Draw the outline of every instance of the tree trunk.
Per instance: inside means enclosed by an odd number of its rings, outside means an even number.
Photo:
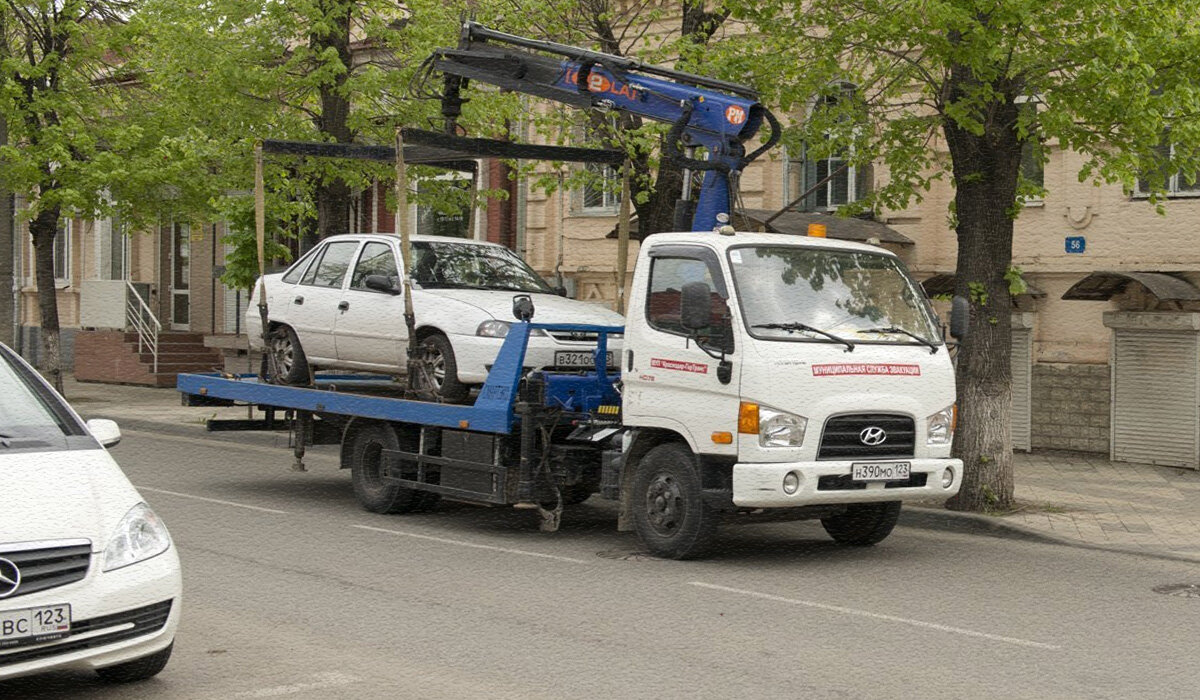
[[[319,56],[332,47],[336,52],[345,70],[337,72],[332,82],[321,84],[319,91],[321,110],[315,121],[319,132],[337,143],[349,143],[353,141],[353,134],[348,124],[350,101],[343,90],[353,64],[350,46],[350,20],[352,3],[345,0],[326,0],[320,4],[329,22],[321,25],[331,27],[329,31],[311,34],[310,43]],[[319,182],[315,192],[318,239],[349,232],[350,186],[338,176]],[[304,248],[310,248],[316,241],[306,239]]]
[[[13,294],[14,284],[15,234],[13,223],[14,206],[13,195],[5,182],[0,181],[0,342],[10,346],[16,345],[13,330],[17,320]],[[7,119],[0,113],[0,147],[7,145]]]
[[[948,118],[942,125],[949,145],[957,187],[955,198],[958,248],[955,293],[970,300],[970,325],[957,354],[958,418],[952,453],[963,461],[965,474],[961,492],[946,504],[950,509],[976,511],[1009,509],[1013,503],[1012,439],[1011,430],[1011,322],[1012,304],[1006,275],[1012,259],[1013,218],[1010,213],[1015,201],[1021,146],[1016,133],[1017,105],[1010,100],[992,108],[981,134],[973,133]],[[952,72],[951,81],[968,79],[963,68]]]
[[[54,270],[54,243],[57,233],[60,210],[58,205],[41,211],[30,223],[29,227],[35,252],[35,272],[40,320],[42,351],[40,368],[48,377],[59,392],[63,393],[60,341],[60,332]]]

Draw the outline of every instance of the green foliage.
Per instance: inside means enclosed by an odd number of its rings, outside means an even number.
[[[1023,276],[1023,270],[1019,267],[1010,265],[1004,276],[1005,280],[1007,281],[1010,295],[1014,297],[1028,292],[1028,285]]]
[[[978,306],[986,306],[988,302],[988,294],[985,286],[982,282],[972,281],[968,283],[969,301]]]
[[[219,279],[225,286],[235,289],[250,289],[259,276],[259,265],[255,224],[255,210],[253,198],[244,196],[225,200],[222,204],[223,216],[228,225],[228,233],[220,239],[222,243],[232,248],[226,256],[225,270]],[[266,261],[276,260],[289,261],[291,256],[289,248],[278,241],[290,236],[276,218],[269,218],[267,224],[264,245],[264,257]]]

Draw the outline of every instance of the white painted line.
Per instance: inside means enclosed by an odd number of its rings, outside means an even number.
[[[690,582],[691,585],[703,588],[739,594],[771,601],[880,620],[905,624],[918,627],[1017,645],[1050,650],[1060,650],[1062,646],[997,635],[934,623],[826,604],[789,598],[758,592],[699,582]]]
[[[364,530],[403,536],[459,546],[541,558],[572,563],[585,564],[590,562],[573,558],[515,549],[494,546],[413,533],[361,525],[353,525],[352,527]]]
[[[261,698],[276,697],[310,691],[342,686],[358,682],[360,678],[337,672],[325,672],[311,675],[312,681],[239,692],[232,697],[255,698]]]
[[[140,491],[159,493],[213,503],[275,514],[290,514],[286,511],[238,503],[217,499],[193,495],[160,489],[144,486],[134,486]]]

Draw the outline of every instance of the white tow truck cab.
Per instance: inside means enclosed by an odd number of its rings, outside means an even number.
[[[873,544],[888,536],[904,500],[949,498],[959,491],[962,461],[950,458],[955,396],[953,367],[928,300],[895,255],[877,247],[822,238],[726,231],[723,235],[687,233],[657,234],[644,241],[635,271],[622,356],[623,484],[622,526],[634,526],[655,554],[692,557],[710,546],[714,511],[795,508],[797,517],[820,517],[833,538],[848,544]]]

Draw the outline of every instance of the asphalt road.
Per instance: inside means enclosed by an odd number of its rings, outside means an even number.
[[[1192,564],[1037,543],[902,527],[876,548],[850,549],[832,545],[817,522],[726,527],[717,557],[701,562],[660,561],[640,556],[634,535],[615,532],[615,510],[597,497],[566,512],[559,534],[540,533],[528,512],[444,503],[429,514],[384,517],[359,510],[333,447],[310,453],[308,474],[289,472],[290,455],[268,436],[149,432],[126,427],[126,438],[113,453],[173,533],[184,565],[183,618],[172,661],[161,675],[134,688],[103,685],[90,674],[65,671],[0,683],[0,698],[727,698],[1200,698],[1200,599],[1155,594],[1155,585],[1200,582],[1200,571]]]

